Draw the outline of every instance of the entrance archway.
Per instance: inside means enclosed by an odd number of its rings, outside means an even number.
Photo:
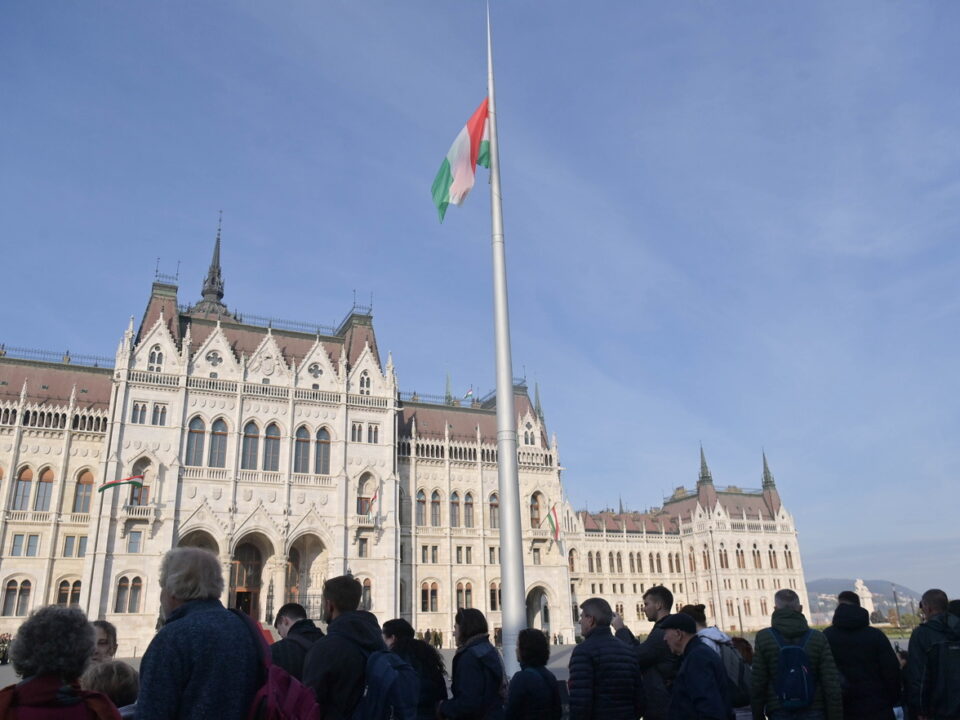
[[[285,589],[285,602],[296,602],[303,605],[309,618],[322,618],[322,588],[327,576],[328,568],[327,550],[320,538],[313,534],[306,534],[297,538],[292,544],[286,558]]]
[[[215,555],[219,555],[219,546],[217,542],[210,533],[204,530],[194,530],[189,532],[180,539],[178,543],[178,547],[197,547],[207,550]]]
[[[261,610],[265,569],[274,552],[272,543],[262,533],[253,533],[241,539],[237,545],[231,558],[229,597],[230,606],[238,609],[247,614],[255,620],[260,620],[263,614]],[[272,604],[273,584],[270,578],[267,593],[267,613],[273,612]]]
[[[527,627],[538,629],[550,636],[550,615],[549,600],[544,588],[538,586],[534,588],[528,593],[526,601],[527,619]]]

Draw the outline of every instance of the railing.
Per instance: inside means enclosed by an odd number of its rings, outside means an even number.
[[[339,404],[342,400],[342,393],[319,390],[305,389],[299,388],[295,390],[295,399],[300,400],[304,400],[318,402],[329,404]]]
[[[402,401],[426,403],[430,404],[453,405],[455,399],[451,396],[438,395],[417,393],[416,391],[409,392],[402,391],[398,394]]]
[[[123,514],[132,518],[150,518],[154,512],[154,508],[149,505],[145,505],[141,506],[137,505],[124,505],[122,509]]]
[[[11,522],[44,523],[48,523],[51,518],[51,513],[47,511],[7,511],[7,520]]]
[[[298,473],[294,473],[291,477],[292,484],[297,485],[306,485],[326,487],[331,487],[335,484],[332,476],[306,474]]]
[[[177,375],[137,370],[131,370],[129,373],[129,381],[137,383],[159,385],[169,387],[177,387],[179,384],[179,376]]]
[[[369,407],[383,408],[387,408],[389,403],[387,398],[383,397],[365,395],[353,394],[348,394],[348,403],[352,405],[357,405]]]
[[[237,389],[238,383],[234,381],[196,377],[187,377],[187,386],[189,389],[219,392],[236,393]]]
[[[331,336],[335,335],[336,329],[332,326],[309,322],[288,320],[264,316],[234,312],[233,314],[239,323],[312,334],[319,334]],[[192,310],[192,306],[188,304],[178,304],[178,311],[188,315]]]
[[[64,522],[75,524],[89,524],[90,518],[90,513],[70,513]]]
[[[229,480],[228,470],[224,468],[211,468],[188,466],[183,466],[182,471],[183,477],[187,479],[224,480]]]
[[[281,473],[273,471],[245,470],[238,471],[238,480],[241,482],[258,483],[279,484],[283,483],[283,477]]]
[[[29,348],[9,347],[0,343],[0,357],[8,357],[20,359],[57,363],[74,364],[95,367],[112,368],[115,360],[109,357],[84,354],[71,354],[69,350],[62,353]]]
[[[256,395],[273,398],[286,399],[289,397],[289,389],[284,387],[250,383],[245,383],[243,387],[243,393],[251,395]]]
[[[375,527],[375,516],[360,515],[355,515],[355,525],[362,527]]]

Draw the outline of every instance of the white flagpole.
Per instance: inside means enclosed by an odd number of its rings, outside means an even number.
[[[496,399],[499,495],[500,499],[500,530],[502,601],[502,647],[508,678],[519,670],[515,652],[518,633],[526,627],[525,589],[518,473],[516,420],[515,415],[503,223],[502,217],[497,128],[489,5],[487,4],[488,100],[492,236],[497,392]]]

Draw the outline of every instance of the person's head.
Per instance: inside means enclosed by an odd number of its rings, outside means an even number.
[[[774,600],[775,609],[780,610],[791,610],[797,612],[802,612],[803,608],[800,602],[799,596],[793,589],[782,589],[775,593]]]
[[[672,592],[663,586],[653,586],[643,594],[643,610],[645,615],[649,621],[655,622],[669,614],[673,606],[674,601]]]
[[[95,649],[92,661],[96,663],[112,660],[116,654],[118,648],[116,627],[110,622],[103,620],[96,620],[91,623],[95,631]]]
[[[736,648],[747,665],[752,665],[753,655],[753,649],[750,643],[746,638],[740,637],[732,637],[731,640],[732,645]]]
[[[948,612],[960,618],[960,599],[956,599],[954,600],[950,600],[948,604]]]
[[[275,629],[282,638],[286,638],[291,627],[297,622],[307,618],[306,612],[302,605],[295,603],[287,603],[278,610],[274,624]]]
[[[706,623],[705,606],[702,604],[695,605],[684,605],[678,612],[689,616],[694,619],[697,629],[700,630],[706,628]]]
[[[185,603],[194,600],[206,600],[220,598],[224,585],[223,576],[219,560],[211,551],[197,547],[178,547],[167,552],[162,561],[160,570],[161,606],[166,617],[172,612]]]
[[[844,604],[853,605],[857,607],[861,606],[860,598],[858,594],[852,591],[847,590],[839,593],[837,597],[838,604]]]
[[[323,592],[324,622],[329,623],[344,613],[356,611],[360,603],[363,591],[360,581],[348,574],[328,579],[323,586]]]
[[[586,600],[580,606],[581,611],[580,616],[581,636],[586,637],[598,627],[609,627],[613,618],[613,610],[607,601],[602,598],[594,597]]]
[[[118,661],[108,660],[103,662],[91,664],[81,678],[80,684],[84,690],[102,693],[108,697],[118,708],[131,705],[137,701],[139,690],[139,681],[137,671],[125,663]]]
[[[403,618],[389,620],[382,625],[382,633],[385,643],[390,650],[398,643],[402,644],[407,641],[413,640],[415,635],[414,630],[410,623]]]
[[[454,629],[456,642],[459,647],[472,638],[478,635],[484,635],[488,633],[488,626],[485,618],[483,614],[480,610],[473,608],[462,608],[457,611],[455,618],[455,625]]]
[[[18,630],[10,648],[10,659],[17,674],[24,678],[36,675],[56,674],[67,682],[73,682],[83,673],[94,652],[94,629],[80,609],[55,606],[47,606],[34,611]]]
[[[925,619],[929,619],[937,615],[947,612],[949,603],[947,595],[943,590],[937,589],[930,589],[923,593],[920,602],[920,609],[923,614]]]
[[[697,628],[694,620],[689,614],[677,613],[665,617],[659,626],[664,632],[664,639],[672,653],[679,656],[683,653],[691,639],[697,635]]]
[[[518,662],[525,667],[542,667],[546,665],[550,656],[550,650],[547,636],[541,630],[528,628],[521,630],[518,635],[516,653]]]

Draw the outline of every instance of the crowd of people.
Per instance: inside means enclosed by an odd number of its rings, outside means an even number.
[[[547,667],[555,637],[531,628],[518,633],[516,654],[520,669],[509,678],[482,611],[466,608],[457,611],[453,633],[456,650],[449,673],[437,648],[443,643],[440,631],[417,632],[405,619],[388,620],[381,627],[374,615],[361,609],[362,585],[350,575],[329,578],[323,586],[323,632],[296,602],[280,607],[273,625],[281,638],[268,647],[260,630],[245,614],[222,606],[223,578],[219,559],[201,548],[177,548],[165,554],[160,574],[163,623],[141,660],[140,673],[117,659],[117,628],[101,619],[90,623],[80,609],[50,606],[33,611],[10,643],[10,658],[21,681],[0,691],[0,718],[189,720],[213,718],[284,717],[337,720],[357,717],[412,720],[560,720],[566,709],[571,720],[732,720],[736,718],[790,720],[892,720],[901,705],[912,720],[960,719],[960,609],[941,590],[927,590],[919,604],[925,620],[911,635],[908,652],[899,657],[884,633],[872,627],[856,593],[841,592],[832,625],[823,632],[809,628],[797,593],[786,588],[775,593],[771,626],[757,633],[754,644],[708,625],[703,605],[687,605],[674,612],[671,591],[658,585],[643,595],[643,611],[653,627],[641,641],[602,598],[590,598],[580,605],[580,636],[569,660],[569,681],[561,684]]]

